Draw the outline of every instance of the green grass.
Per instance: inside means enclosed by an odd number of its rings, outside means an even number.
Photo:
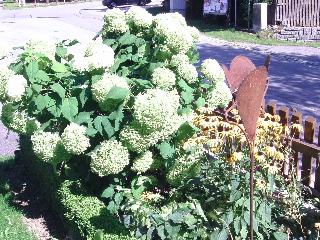
[[[3,4],[3,8],[7,10],[10,10],[17,9],[21,8],[17,2],[13,1],[4,1]]]
[[[306,46],[320,48],[320,42],[307,42],[309,43],[299,42],[283,41],[270,38],[259,38],[257,34],[242,31],[238,31],[233,28],[228,28],[219,26],[212,23],[207,23],[202,20],[188,20],[188,25],[194,26],[198,28],[201,32],[208,36],[232,42],[243,42],[267,45],[279,46],[283,45],[290,46]]]
[[[13,207],[10,203],[11,197],[10,188],[7,177],[7,172],[11,169],[14,164],[14,157],[0,157],[0,240],[36,240],[35,236],[27,230],[26,226],[22,223],[21,219],[23,215],[19,210]]]

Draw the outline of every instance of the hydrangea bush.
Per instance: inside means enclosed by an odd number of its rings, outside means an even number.
[[[202,142],[196,143],[188,140],[196,135],[199,129],[192,121],[196,115],[197,110],[221,108],[227,107],[233,97],[226,83],[223,71],[217,61],[210,59],[205,60],[198,69],[194,65],[198,60],[198,54],[195,45],[199,38],[197,29],[187,26],[185,19],[177,13],[170,13],[153,16],[142,8],[132,7],[127,13],[114,9],[107,12],[104,19],[105,24],[98,39],[87,42],[79,42],[75,40],[66,40],[59,43],[34,39],[28,41],[18,59],[7,68],[0,68],[0,99],[3,105],[1,120],[8,128],[22,135],[30,136],[33,150],[38,159],[52,165],[63,179],[77,179],[85,183],[100,197],[101,192],[109,211],[115,214],[131,231],[135,237],[145,239],[207,239],[222,228],[202,210],[205,205],[198,197],[198,190],[192,193],[192,188],[181,190],[189,181],[196,181],[203,172],[203,162],[206,157]],[[231,161],[240,158],[238,153]]]

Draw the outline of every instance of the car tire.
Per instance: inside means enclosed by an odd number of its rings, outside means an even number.
[[[117,7],[117,4],[116,3],[112,1],[108,6],[109,9],[112,9]]]
[[[140,6],[145,6],[146,5],[146,1],[144,0],[140,0],[138,4]]]
[[[117,4],[112,0],[102,0],[102,5],[108,7],[110,9],[117,7]]]

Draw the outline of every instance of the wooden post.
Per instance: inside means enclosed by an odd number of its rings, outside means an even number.
[[[271,101],[269,102],[268,103],[266,108],[266,112],[272,115],[276,115],[276,101]]]
[[[301,178],[301,153],[295,150],[293,155],[294,161],[294,163],[293,163],[296,167],[296,171],[298,180],[302,179]],[[294,124],[301,124],[302,122],[302,116],[301,112],[295,112],[292,114],[291,123]],[[291,136],[294,138],[298,139],[300,138],[300,134],[299,130],[295,129],[292,129],[291,132]]]
[[[316,164],[317,169],[316,172],[315,179],[315,183],[314,188],[318,191],[320,191],[320,173],[319,162],[319,158],[320,156],[317,156],[316,161],[317,161]],[[317,141],[318,139],[317,145],[320,146],[320,126],[319,124],[318,131],[318,137]],[[319,3],[320,5],[320,2]]]
[[[280,121],[283,126],[288,126],[289,122],[289,108],[287,107],[281,107],[279,111]]]
[[[309,185],[310,183],[311,165],[312,159],[312,155],[307,152],[305,152],[303,153],[302,164],[301,179],[304,184]],[[313,143],[314,139],[315,127],[315,118],[311,117],[308,117],[305,121],[304,132],[304,140],[308,143]]]

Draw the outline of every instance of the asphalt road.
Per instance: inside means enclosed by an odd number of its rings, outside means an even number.
[[[297,110],[302,112],[304,116],[311,115],[320,121],[320,83],[320,49],[301,47],[281,47],[263,46],[247,44],[232,44],[203,37],[198,46],[201,59],[214,58],[220,62],[228,65],[235,56],[240,54],[248,57],[252,59],[256,65],[262,65],[267,54],[272,54],[272,60],[270,70],[270,85],[267,94],[267,100],[275,100],[281,105],[285,105],[290,106],[292,110]],[[38,34],[58,39],[72,38],[87,39],[91,39],[101,29],[103,22],[103,16],[108,8],[102,6],[100,1],[77,4],[40,8],[28,8],[10,11],[0,9],[0,40],[9,42],[15,45],[22,45],[28,37]],[[2,125],[0,128],[0,155],[10,155],[17,148],[16,137],[12,132],[6,140],[6,132]],[[154,0],[152,5],[158,5],[161,0]],[[128,8],[125,5],[124,10]]]

